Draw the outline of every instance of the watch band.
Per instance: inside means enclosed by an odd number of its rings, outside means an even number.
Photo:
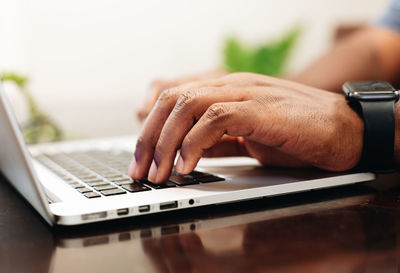
[[[364,122],[364,141],[361,159],[359,163],[359,167],[372,171],[379,172],[392,172],[395,168],[393,155],[394,156],[395,127],[394,100],[381,101],[377,102],[373,101],[360,100],[358,102],[361,109]]]

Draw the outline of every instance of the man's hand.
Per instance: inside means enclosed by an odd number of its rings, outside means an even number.
[[[244,155],[256,158],[264,165],[301,167],[299,166],[313,166],[327,170],[340,171],[352,168],[357,164],[361,155],[363,136],[363,123],[359,116],[349,107],[343,95],[333,93],[288,81],[250,73],[236,73],[212,80],[190,83],[163,91],[146,121],[136,146],[135,155],[128,173],[136,180],[148,175],[149,180],[156,183],[161,183],[169,177],[177,151],[181,151],[176,166],[177,171],[184,174],[191,172],[201,157],[207,155],[217,156],[232,155]]]

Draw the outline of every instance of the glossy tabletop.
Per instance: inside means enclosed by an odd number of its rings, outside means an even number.
[[[400,174],[380,175],[377,180],[364,184],[236,203],[161,214],[73,228],[50,228],[11,187],[4,178],[0,178],[0,272],[108,272],[296,272],[398,272],[400,259]]]

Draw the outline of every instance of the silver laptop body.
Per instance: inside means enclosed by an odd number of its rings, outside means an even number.
[[[114,190],[99,191],[89,185],[84,185],[99,197],[89,198],[72,185],[68,179],[75,179],[74,185],[87,183],[78,177],[66,172],[64,168],[57,164],[57,158],[67,155],[78,156],[89,154],[99,154],[109,156],[111,160],[121,154],[132,153],[135,141],[135,137],[43,144],[30,147],[28,151],[14,115],[0,84],[0,169],[3,174],[15,188],[36,210],[50,225],[76,225],[142,215],[187,208],[232,202],[337,186],[369,181],[375,178],[374,173],[333,173],[316,170],[304,169],[276,169],[262,168],[255,159],[235,157],[231,158],[203,159],[199,162],[197,170],[201,172],[211,174],[221,179],[215,181],[184,185],[176,185],[158,189],[145,185],[147,190],[131,192],[124,190],[126,186],[115,182],[114,191],[122,194],[105,196],[104,193]],[[107,158],[102,157],[107,163]]]

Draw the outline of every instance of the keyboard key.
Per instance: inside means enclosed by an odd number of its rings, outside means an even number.
[[[80,188],[84,188],[85,186],[81,184],[76,182],[77,183],[70,183],[71,186],[76,189]]]
[[[125,176],[121,176],[116,178],[110,179],[114,182],[123,181],[127,181],[127,180],[132,182],[132,179],[130,177],[123,175]]]
[[[106,196],[117,195],[122,194],[126,194],[126,191],[123,190],[118,188],[113,189],[105,190],[101,191],[102,194]]]
[[[169,179],[169,181],[176,184],[180,186],[191,185],[196,184],[200,184],[197,181],[183,176],[172,174]]]
[[[213,176],[211,174],[203,172],[196,171],[192,171],[192,172],[186,175],[181,175],[188,178],[196,179],[197,178],[209,176]]]
[[[88,183],[95,182],[101,182],[104,180],[102,178],[96,177],[95,178],[89,179],[84,179],[84,182]]]
[[[85,193],[92,192],[92,190],[88,188],[84,187],[85,188],[78,188],[77,190],[81,193]]]
[[[132,179],[125,179],[127,180],[118,181],[114,181],[114,180],[112,181],[119,185],[128,185],[134,182],[133,181]]]
[[[86,183],[90,186],[95,187],[99,186],[110,185],[110,183],[106,181],[102,180],[104,181],[98,182],[92,182]]]
[[[111,180],[120,178],[124,178],[126,176],[123,176],[119,173],[112,173],[114,174],[104,175],[106,178]]]
[[[202,177],[200,178],[196,178],[196,181],[203,183],[208,183],[213,182],[224,181],[225,179],[223,178],[211,175],[211,176]]]
[[[105,172],[99,171],[95,171],[101,176],[107,178],[113,178],[115,175],[115,173]]]
[[[133,182],[133,183],[126,185],[123,186],[123,190],[124,189],[130,192],[135,192],[151,190],[151,189],[147,187],[142,184],[137,182]]]
[[[100,197],[101,195],[95,192],[91,192],[93,191],[85,193],[84,192],[84,196],[88,198],[93,198]]]
[[[106,185],[98,186],[94,187],[94,188],[99,191],[107,190],[112,189],[116,189],[117,187],[111,184]]]
[[[89,181],[94,179],[98,179],[98,177],[94,175],[78,175],[79,178],[84,181],[88,180]]]
[[[142,179],[137,182],[143,183],[149,186],[154,189],[162,189],[167,188],[176,187],[176,184],[172,183],[173,182],[168,181],[162,184],[155,184],[145,179]]]

